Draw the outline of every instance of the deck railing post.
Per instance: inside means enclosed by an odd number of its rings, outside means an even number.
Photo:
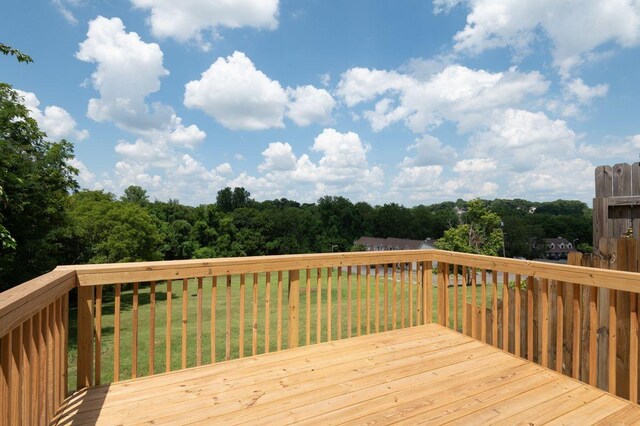
[[[94,327],[93,323],[94,293],[94,287],[90,286],[78,287],[77,344],[77,389],[91,386],[93,382],[93,373],[92,369],[93,353],[93,335]]]
[[[437,282],[438,284],[437,291],[438,295],[437,299],[438,299],[437,311],[438,323],[446,327],[446,301],[445,299],[446,295],[446,291],[445,284],[446,286],[445,274],[448,270],[448,265],[443,262],[438,262]]]
[[[288,326],[288,340],[289,348],[296,348],[299,344],[299,270],[289,270],[289,292],[288,297],[289,303]],[[317,297],[320,297],[319,293]]]

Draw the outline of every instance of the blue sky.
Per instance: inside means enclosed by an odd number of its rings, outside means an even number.
[[[152,0],[110,1],[80,0],[9,0],[0,17],[0,41],[30,54],[36,63],[26,65],[7,58],[0,60],[0,79],[22,91],[27,107],[51,139],[66,138],[74,143],[81,187],[120,193],[130,184],[143,186],[153,199],[176,199],[191,205],[214,202],[217,191],[226,186],[244,186],[258,200],[284,197],[310,203],[325,195],[339,195],[373,204],[392,202],[412,205],[473,198],[579,199],[590,203],[593,193],[593,170],[598,165],[638,161],[640,153],[640,3],[635,0],[542,0],[534,2],[487,0],[385,1],[279,0]]]

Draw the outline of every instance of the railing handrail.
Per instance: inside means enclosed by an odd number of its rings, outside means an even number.
[[[0,293],[0,337],[4,336],[17,326],[35,314],[52,301],[64,294],[76,286],[76,272],[72,269],[68,269],[56,268],[56,269],[3,292]]]

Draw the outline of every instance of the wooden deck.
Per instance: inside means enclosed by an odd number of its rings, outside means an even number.
[[[210,424],[278,424],[399,423],[518,424],[629,424],[640,423],[640,407],[636,405],[435,324],[422,326],[305,347],[117,383],[82,391],[71,397],[61,414],[58,424]]]

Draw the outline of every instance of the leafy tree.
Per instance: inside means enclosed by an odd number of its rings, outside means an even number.
[[[40,130],[35,120],[31,118],[18,93],[8,84],[0,83],[0,288],[7,288],[52,269],[61,259],[61,248],[56,230],[66,225],[68,220],[65,208],[69,191],[77,189],[75,178],[77,171],[67,163],[73,158],[73,147],[68,141],[53,142],[46,140],[46,134]]]
[[[137,204],[141,206],[145,206],[149,204],[149,198],[147,194],[146,190],[145,190],[139,186],[131,185],[124,190],[124,195],[120,198],[124,202],[129,202]]]
[[[467,205],[467,210],[462,219],[463,223],[454,228],[451,228],[444,232],[444,236],[435,243],[439,249],[454,251],[495,256],[501,251],[503,242],[503,234],[500,225],[500,217],[487,208],[482,200],[476,199],[471,201]]]
[[[32,63],[33,59],[28,55],[24,53],[19,50],[2,43],[0,43],[0,53],[11,56],[15,56],[18,62],[27,63]]]

